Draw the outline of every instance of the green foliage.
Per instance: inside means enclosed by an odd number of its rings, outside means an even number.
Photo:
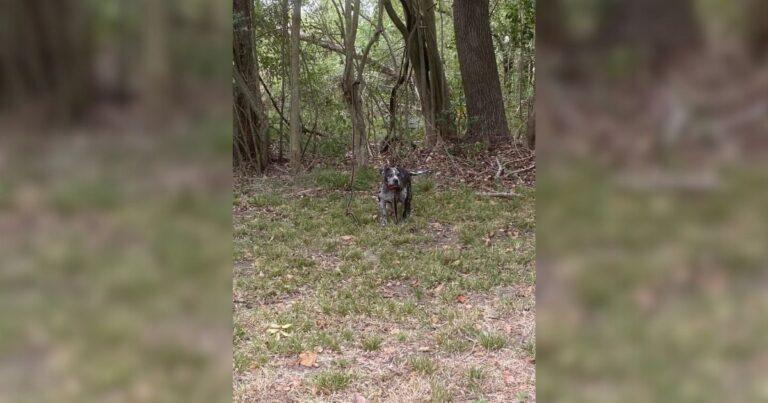
[[[350,384],[353,379],[352,375],[348,373],[332,370],[318,374],[314,379],[314,384],[320,394],[330,394],[345,389]]]
[[[378,350],[381,346],[383,340],[380,336],[376,335],[372,335],[367,337],[362,340],[362,346],[365,351],[374,351]]]
[[[343,54],[328,49],[328,44],[337,44],[345,42],[336,27],[339,22],[335,7],[331,1],[321,0],[306,6],[302,16],[302,33],[314,39],[301,42],[302,61],[301,70],[302,109],[301,113],[303,124],[326,135],[307,139],[308,134],[303,134],[303,142],[307,148],[306,156],[341,160],[350,148],[352,127],[341,87],[343,71]],[[523,0],[512,2],[499,2],[491,16],[491,25],[496,44],[508,118],[514,125],[519,125],[517,113],[519,102],[529,100],[533,90],[532,80],[522,88],[523,96],[518,96],[521,89],[516,86],[517,73],[513,65],[521,49],[532,61],[534,52],[535,0]],[[364,73],[362,91],[369,141],[376,144],[388,133],[390,118],[387,110],[390,93],[394,85],[394,77],[381,71],[399,72],[402,56],[402,37],[390,19],[384,15],[383,26],[388,42],[380,38],[371,48],[370,59],[377,62],[368,64]],[[286,117],[290,103],[290,92],[287,77],[288,60],[286,56],[288,41],[281,35],[285,20],[290,25],[290,15],[282,16],[281,1],[256,2],[253,19],[256,42],[256,53],[261,69],[261,75],[272,98]],[[436,18],[438,41],[454,110],[446,111],[451,116],[462,116],[464,98],[449,2],[437,5]],[[404,145],[412,141],[420,142],[423,138],[424,127],[421,115],[418,96],[413,89],[406,85],[400,87],[397,98],[394,134],[405,140]],[[369,21],[375,21],[375,1],[363,0],[361,6],[364,15],[359,24],[356,45],[359,51],[374,36],[375,28]],[[287,147],[288,126],[284,124],[280,133],[281,119],[272,104],[272,100],[267,100],[266,104],[272,141],[278,145],[282,139],[284,154]],[[452,117],[457,125],[466,126],[466,119]],[[411,149],[407,146],[399,152],[407,154]],[[399,2],[392,2],[397,11],[401,8]],[[284,106],[282,99],[283,88],[285,92]]]
[[[487,350],[498,350],[502,348],[506,345],[507,341],[503,334],[499,333],[482,332],[479,337],[480,344]]]
[[[412,370],[423,375],[429,375],[433,373],[437,370],[437,364],[433,360],[426,356],[417,356],[411,358],[409,362],[410,366]]]

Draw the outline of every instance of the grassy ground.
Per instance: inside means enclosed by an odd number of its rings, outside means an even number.
[[[339,171],[325,169],[294,179],[281,177],[244,179],[236,183],[233,206],[234,228],[234,396],[236,401],[348,401],[360,396],[372,401],[535,401],[534,266],[535,246],[534,189],[518,188],[519,197],[512,199],[477,198],[470,188],[441,186],[426,176],[415,179],[415,204],[412,218],[406,223],[382,228],[377,224],[374,191],[378,178],[373,170],[360,173],[350,208],[360,223],[345,214],[347,176]]]

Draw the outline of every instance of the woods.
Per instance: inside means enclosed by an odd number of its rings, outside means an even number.
[[[289,162],[294,173],[320,160],[351,162],[358,166],[367,166],[375,159],[397,160],[416,149],[445,152],[478,142],[489,148],[513,144],[532,148],[534,83],[533,64],[533,1],[493,2],[402,0],[329,0],[307,1],[233,0],[235,39],[233,47],[235,61],[233,74],[236,130],[233,157],[238,168],[263,172],[269,164]]]

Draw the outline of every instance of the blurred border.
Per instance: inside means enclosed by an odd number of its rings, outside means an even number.
[[[537,126],[539,131],[537,183],[537,331],[538,337],[537,396],[544,401],[759,401],[768,398],[765,354],[761,351],[768,300],[764,293],[768,235],[765,156],[768,149],[768,1],[683,0],[671,2],[656,0],[550,0],[538,2],[537,20]]]
[[[0,401],[215,401],[231,399],[231,253],[231,3],[206,0],[184,1],[139,0],[55,1],[32,0],[2,3],[0,13],[0,230],[4,233],[0,249],[0,314],[5,319],[0,327]]]

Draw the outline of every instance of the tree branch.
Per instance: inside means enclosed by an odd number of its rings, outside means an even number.
[[[397,14],[392,5],[391,0],[382,0],[384,7],[386,10],[388,15],[396,27],[401,33],[405,38],[408,34],[408,29],[404,23]]]
[[[275,110],[286,125],[287,124],[290,128],[290,123],[284,115],[282,110],[278,107],[277,103],[260,75],[259,74],[258,78],[266,92]],[[304,133],[313,134],[322,137],[329,137],[328,134],[311,129],[306,128],[302,123],[301,128]]]

